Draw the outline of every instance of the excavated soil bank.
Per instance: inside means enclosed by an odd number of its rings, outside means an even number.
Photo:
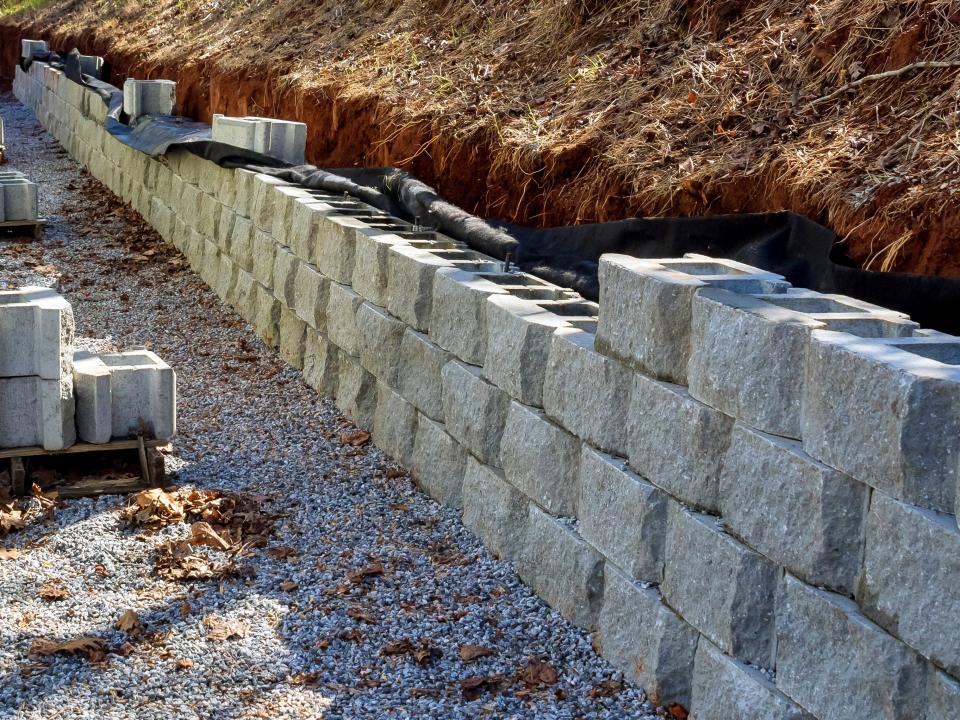
[[[322,167],[395,165],[408,169],[462,207],[483,216],[536,226],[584,223],[642,215],[691,215],[792,210],[824,223],[845,239],[847,254],[864,267],[939,275],[960,275],[958,179],[960,172],[960,76],[951,68],[920,69],[856,87],[822,103],[818,99],[865,75],[904,68],[913,62],[954,58],[960,42],[960,16],[946,0],[916,6],[847,1],[820,11],[798,2],[652,3],[544,2],[412,3],[319,3],[306,7],[288,0],[217,8],[195,0],[123,6],[103,2],[52,2],[42,9],[8,16],[0,24],[1,77],[10,79],[22,37],[44,37],[55,48],[105,56],[115,85],[127,76],[175,79],[183,113],[208,122],[214,112],[267,115],[300,120],[309,125],[308,159]]]

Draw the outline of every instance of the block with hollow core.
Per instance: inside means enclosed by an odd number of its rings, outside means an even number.
[[[103,57],[92,55],[79,55],[80,67],[82,73],[93,77],[98,80],[102,78],[104,63]]]
[[[77,392],[77,417],[79,437],[86,442],[104,443],[112,439],[123,439],[139,435],[164,440],[172,438],[176,431],[176,380],[174,371],[154,353],[144,349],[114,353],[104,353],[97,355],[85,352],[77,352],[74,359],[74,381]]]
[[[394,246],[408,244],[400,237],[384,229],[358,227],[355,231],[355,250],[356,256],[352,279],[354,289],[372,303],[385,307],[388,303],[389,265],[389,249]]]
[[[420,248],[407,245],[394,245],[389,248],[388,271],[388,301],[387,306],[391,313],[420,332],[428,332],[433,299],[432,295],[434,275],[439,268],[452,266],[451,262]]]
[[[688,381],[692,396],[760,430],[796,439],[801,437],[801,401],[803,393],[805,360],[812,330],[838,328],[862,337],[898,337],[911,335],[919,327],[902,314],[848,298],[805,290],[792,290],[787,293],[749,296],[715,288],[703,288],[694,295],[691,328],[691,351],[688,367]]]
[[[486,277],[454,267],[444,267],[437,270],[434,276],[431,317],[430,338],[441,347],[457,356],[460,360],[479,366],[483,364],[486,348],[487,332],[486,328],[487,296],[507,293],[506,289]]]
[[[781,276],[733,261],[690,254],[681,259],[650,260],[609,254],[601,257],[599,273],[600,291],[600,309],[596,345],[598,350],[659,379],[686,385],[693,297],[698,290],[709,286],[722,288],[739,293],[782,293],[790,286]]]
[[[134,118],[144,115],[173,115],[176,101],[176,82],[169,80],[140,80],[129,78],[124,82],[123,91],[123,110],[129,117]]]
[[[21,58],[26,59],[31,59],[34,55],[47,53],[49,51],[47,41],[43,40],[21,39]]]
[[[812,333],[804,387],[802,433],[804,450],[813,457],[877,489],[906,502],[947,513],[955,513],[960,453],[960,338],[945,336],[901,338],[859,338],[846,333],[818,330]]]
[[[0,290],[0,377],[37,376],[43,379],[57,380],[70,374],[75,333],[73,312],[69,303],[52,289],[38,286],[30,286],[12,290]]]

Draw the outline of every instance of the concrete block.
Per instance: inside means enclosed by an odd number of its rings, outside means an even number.
[[[422,414],[418,414],[415,443],[410,460],[410,468],[419,485],[433,498],[445,505],[459,508],[463,507],[462,488],[468,455],[464,448],[457,443],[445,430],[443,425],[434,421]]]
[[[724,654],[721,650],[704,638],[698,643],[694,668],[691,716],[701,720],[785,720],[814,720],[814,718],[776,689],[772,681],[761,672]]]
[[[939,337],[861,339],[847,334],[820,330],[812,334],[804,387],[803,448],[813,457],[901,500],[943,512],[954,513],[960,453],[960,339]]]
[[[103,405],[109,405],[111,438],[122,439],[142,434],[148,437],[167,441],[176,434],[176,380],[174,371],[154,353],[144,349],[100,354],[76,353],[74,364],[74,374],[77,390],[78,420],[94,416],[97,422],[92,426],[79,426],[81,437],[98,437],[88,442],[105,442],[102,421]],[[94,396],[87,394],[89,390],[105,394]],[[108,382],[101,381],[104,371],[108,374]]]
[[[213,141],[253,151],[257,133],[258,120],[241,117],[229,117],[222,114],[214,114],[212,120],[211,137]]]
[[[231,297],[232,291],[236,281],[237,273],[237,268],[227,254],[223,253],[219,253],[219,265],[215,273],[215,278],[213,283],[211,283],[211,287],[220,299],[225,302],[229,302],[228,298]]]
[[[129,77],[124,83],[123,90],[123,111],[133,119],[142,115],[173,115],[176,101],[176,82],[169,80],[138,80]]]
[[[345,415],[351,418],[355,425],[363,429],[369,430],[373,429],[377,405],[378,394],[376,378],[362,367],[357,360],[341,352],[338,356],[338,384],[335,396],[337,405]]]
[[[263,174],[256,174],[253,179],[251,207],[251,218],[257,228],[268,233],[272,232],[279,196],[276,190],[282,187],[290,187],[289,183],[272,176]]]
[[[289,365],[298,369],[303,369],[307,326],[290,308],[285,305],[281,304],[278,328],[279,332],[279,353],[282,359]]]
[[[687,504],[717,514],[719,509],[719,476],[723,457],[728,447],[733,419],[692,398],[685,388],[634,374],[628,429],[629,463],[633,469],[656,485],[663,488]]]
[[[409,466],[413,456],[417,430],[417,413],[415,407],[382,382],[378,382],[378,396],[373,428],[373,440],[378,447],[402,465]]]
[[[21,50],[20,57],[24,59],[30,59],[36,54],[44,54],[49,52],[48,43],[44,40],[21,39]]]
[[[363,298],[349,287],[336,282],[330,282],[328,291],[327,320],[327,331],[330,341],[337,345],[341,350],[351,356],[358,357],[362,346],[362,340],[356,321],[356,314],[363,302]]]
[[[601,449],[623,456],[628,455],[627,420],[633,373],[616,360],[594,350],[595,335],[573,327],[560,327],[552,336],[543,387],[543,405],[547,415],[582,439]]]
[[[268,156],[277,158],[294,165],[303,164],[305,155],[306,127],[305,123],[258,117],[231,117],[216,113],[213,117],[212,137],[214,141],[254,151]]]
[[[388,298],[387,307],[391,313],[419,331],[428,332],[430,328],[430,316],[432,305],[433,276],[440,267],[450,267],[451,263],[422,249],[406,245],[390,246],[388,263],[389,269]]]
[[[316,225],[315,264],[324,275],[341,284],[351,284],[355,266],[355,228],[364,227],[363,221],[355,217],[331,214],[318,219]]]
[[[228,300],[242,318],[250,324],[256,312],[257,295],[254,289],[257,284],[250,274],[238,267],[236,281],[234,285],[233,294]]]
[[[583,538],[632,578],[653,583],[662,583],[669,496],[627,469],[623,461],[596,450],[584,444],[581,449],[578,512],[579,532]]]
[[[927,704],[927,718],[939,720],[960,720],[960,681],[939,671],[934,671],[930,678],[929,700]]]
[[[272,235],[259,229],[254,235],[253,244],[253,276],[259,283],[268,289],[273,289],[274,265],[278,245]]]
[[[52,289],[38,286],[29,286],[13,290],[0,290],[0,377],[10,377],[34,375],[44,379],[56,380],[70,374],[75,333],[73,312],[69,303]]]
[[[275,348],[279,346],[279,336],[280,304],[273,295],[271,291],[255,281],[254,286],[254,291],[256,295],[256,313],[251,323],[255,332],[268,345]]]
[[[230,244],[230,256],[238,266],[246,272],[251,273],[253,269],[254,245],[254,229],[252,221],[238,215],[235,219]]]
[[[3,198],[2,207],[2,216],[4,221],[35,220],[39,217],[38,210],[38,204],[37,185],[24,178],[11,178],[9,179],[0,179],[0,186]]]
[[[73,380],[75,396],[75,416],[78,439],[84,442],[99,444],[108,443],[113,436],[112,425],[112,402],[110,369],[96,356],[85,352],[77,354],[73,369]]]
[[[364,301],[356,310],[356,325],[359,336],[359,356],[362,365],[375,376],[391,388],[397,387],[401,341],[407,326],[392,316],[384,309]]]
[[[407,245],[406,241],[395,235],[375,228],[365,229],[358,228],[355,232],[355,262],[352,280],[353,288],[372,303],[383,306],[388,305],[389,265],[389,248],[398,245]]]
[[[301,198],[294,203],[291,218],[291,223],[288,234],[290,248],[301,260],[315,264],[316,260],[317,226],[321,219],[333,211],[329,205],[316,199],[310,200]]]
[[[666,542],[664,579],[661,589],[665,601],[689,623],[725,651],[739,659],[767,668],[773,667],[774,635],[774,601],[779,572],[775,565],[726,534],[715,518],[694,513],[676,504],[671,504]]]
[[[281,245],[290,245],[291,232],[294,211],[298,204],[312,200],[314,196],[307,189],[297,186],[280,186],[275,189],[275,207],[271,232]]]
[[[319,273],[316,267],[306,262],[299,262],[294,281],[294,299],[293,306],[298,316],[316,331],[325,332],[327,327],[327,308],[329,300],[329,279]]]
[[[523,551],[529,519],[527,499],[507,482],[500,471],[478,461],[473,457],[467,457],[462,489],[464,525],[482,539],[485,546],[500,559],[516,560]]]
[[[444,420],[442,397],[442,369],[452,358],[451,354],[442,349],[431,341],[427,336],[407,327],[400,342],[399,359],[399,371],[397,375],[397,388],[401,395],[416,406],[420,412],[439,422]]]
[[[603,657],[622,670],[629,680],[641,686],[652,703],[665,705],[676,704],[689,708],[691,681],[699,634],[662,603],[660,595],[656,588],[638,585],[608,562],[604,570],[605,583],[602,608],[599,614],[597,638]]]
[[[506,294],[506,290],[488,279],[474,273],[465,271],[455,267],[441,267],[434,274],[433,299],[430,334],[432,339],[441,347],[451,352],[465,362],[480,366],[484,363],[487,344],[486,316],[488,296]]]
[[[566,619],[579,627],[591,630],[595,628],[603,600],[604,576],[604,558],[577,534],[571,523],[559,521],[532,504],[528,508],[528,525],[517,566],[518,574],[537,594]]]
[[[190,227],[197,228],[199,224],[199,219],[201,212],[201,204],[203,193],[197,186],[184,182],[181,191],[179,199],[178,216],[184,219]]]
[[[736,424],[720,477],[721,513],[729,531],[753,548],[809,583],[852,595],[859,572],[863,546],[864,524],[869,495],[867,486],[809,457],[798,442],[767,434]]]
[[[960,614],[960,535],[955,518],[899,502],[879,492],[873,492],[867,526],[862,580],[856,597],[867,616],[954,676],[960,676],[960,628],[956,621]]]
[[[306,125],[300,122],[273,119],[269,119],[268,124],[269,149],[265,154],[278,158],[293,165],[302,165],[305,161]]]
[[[301,261],[286,247],[278,244],[275,249],[272,286],[275,297],[288,307],[293,308],[296,304],[295,287],[298,270]]]
[[[75,443],[75,405],[72,380],[69,376],[56,380],[47,380],[31,375],[30,377],[0,378],[0,397],[3,401],[0,405],[0,448],[41,445],[45,450],[61,450]]]
[[[487,300],[487,344],[483,368],[484,376],[514,398],[525,404],[541,407],[543,400],[543,388],[548,356],[554,331],[560,327],[569,327],[562,317],[547,311],[532,301],[508,295],[490,295]]]
[[[234,207],[240,217],[251,218],[253,210],[254,188],[254,180],[258,173],[240,168],[235,171],[236,190]]]
[[[783,277],[732,261],[690,255],[683,259],[649,260],[610,254],[601,257],[599,273],[600,289],[600,314],[596,345],[598,350],[657,378],[685,385],[687,365],[690,352],[690,332],[693,296],[700,289],[711,285],[739,293],[784,292],[789,286]]]
[[[337,391],[339,380],[339,353],[336,347],[323,334],[308,328],[305,333],[305,341],[303,374],[305,382],[320,394],[327,396],[333,396]]]
[[[869,718],[879,720],[915,720],[924,704],[929,667],[915,652],[868,620],[849,599],[807,585],[787,574],[781,586],[777,603],[777,688],[819,718]]]
[[[510,405],[500,445],[500,459],[507,481],[552,514],[569,517],[576,516],[579,490],[580,441],[545,417],[542,412],[514,401]]]
[[[91,76],[97,79],[102,79],[104,60],[102,57],[93,55],[79,55],[81,73]]]
[[[238,216],[232,206],[219,204],[219,220],[217,224],[217,232],[215,241],[219,248],[225,253],[229,253],[236,220]]]
[[[501,441],[510,404],[509,397],[501,390],[483,379],[478,368],[452,360],[442,369],[442,400],[445,420],[449,434],[466,447],[469,452],[486,464],[499,466]]]

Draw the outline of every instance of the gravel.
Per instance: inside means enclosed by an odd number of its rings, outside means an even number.
[[[153,533],[122,525],[119,496],[67,501],[50,517],[0,539],[0,547],[20,549],[20,557],[0,561],[0,718],[479,718],[654,718],[640,688],[616,685],[621,676],[594,652],[589,635],[569,625],[521,584],[511,564],[494,559],[462,525],[457,513],[430,500],[376,448],[342,445],[338,436],[351,428],[329,399],[317,395],[188,269],[178,269],[179,256],[66,155],[9,93],[0,97],[9,162],[40,184],[40,210],[50,221],[43,241],[0,240],[0,284],[57,284],[75,309],[79,346],[101,350],[145,344],[178,371],[179,433],[167,461],[178,485],[248,492],[266,496],[266,510],[279,515],[268,546],[296,548],[298,555],[281,559],[259,547],[242,560],[256,570],[253,578],[170,583],[153,575],[154,548],[167,540],[189,536],[189,525],[181,522]],[[112,650],[101,663],[68,656],[29,657],[34,638],[64,641],[84,636],[100,637]],[[241,620],[249,628],[244,637],[216,642],[206,636],[205,617]],[[532,658],[539,658],[559,673],[557,683],[527,686],[515,676]],[[405,637],[443,652],[420,665],[410,654],[383,655],[384,646]],[[465,698],[461,679],[500,674],[507,677],[496,692],[481,685],[478,699]],[[115,628],[121,614],[136,610],[145,631],[136,639]],[[386,571],[356,584],[346,579],[347,571],[379,561]],[[466,663],[457,654],[464,642],[491,647],[494,654]],[[53,602],[37,598],[39,587],[53,580],[70,594]],[[359,608],[371,623],[347,615]]]

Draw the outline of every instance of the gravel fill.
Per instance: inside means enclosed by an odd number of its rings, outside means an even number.
[[[75,309],[79,347],[101,350],[143,345],[157,352],[179,375],[179,434],[167,461],[178,485],[255,493],[266,497],[265,509],[278,516],[267,547],[252,549],[241,561],[255,570],[254,578],[169,583],[153,575],[153,555],[162,542],[190,536],[189,523],[177,523],[154,533],[124,525],[119,516],[124,497],[65,501],[51,516],[0,539],[0,547],[20,549],[20,556],[0,563],[0,717],[29,718],[480,718],[654,718],[640,688],[617,684],[621,676],[593,651],[589,635],[569,625],[520,582],[511,564],[494,559],[462,525],[458,513],[429,499],[375,447],[340,444],[340,435],[352,428],[329,399],[317,395],[184,265],[181,256],[67,156],[27,110],[8,94],[0,97],[9,162],[40,185],[40,211],[51,222],[42,241],[0,239],[0,283],[57,285]],[[34,639],[65,641],[84,636],[99,637],[111,650],[102,663],[68,656],[29,657]],[[219,641],[208,638],[204,618],[238,620],[247,630],[244,637]],[[558,672],[557,682],[526,685],[515,676],[535,657]],[[443,653],[419,663],[410,653],[384,654],[385,645],[405,638]],[[505,675],[496,692],[481,684],[475,699],[460,686],[465,677]],[[126,610],[137,612],[144,631],[135,638],[115,626]],[[458,653],[465,642],[492,648],[494,654],[464,663]],[[70,594],[57,602],[37,598],[38,588],[52,581]],[[379,561],[385,572],[352,583],[346,573]],[[297,554],[283,558],[268,548],[293,547]]]

